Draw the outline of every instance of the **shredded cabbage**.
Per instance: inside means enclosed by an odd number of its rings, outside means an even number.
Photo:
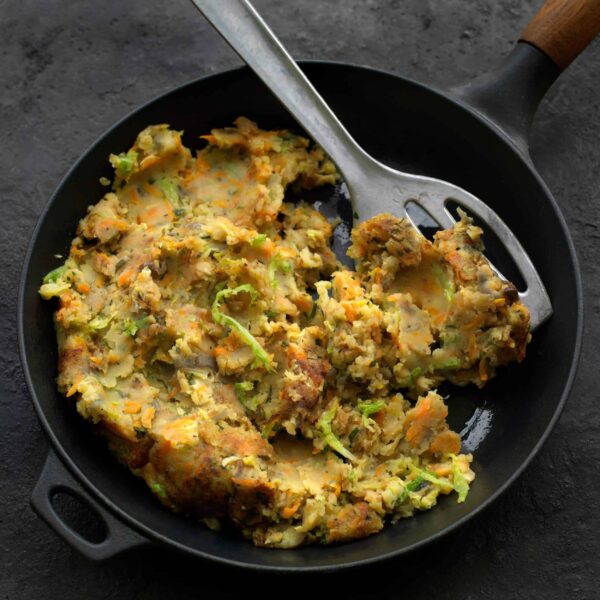
[[[450,279],[446,270],[439,264],[434,264],[433,269],[434,273],[440,284],[443,289],[444,295],[448,302],[452,302],[454,296],[455,290],[454,284]]]
[[[157,482],[154,482],[150,484],[151,489],[159,496],[164,499],[168,498],[167,497],[167,494],[165,489],[164,486]]]
[[[88,326],[89,330],[98,331],[103,329],[108,326],[113,317],[112,315],[107,317],[102,317],[98,316],[89,321]]]
[[[258,235],[254,237],[251,241],[251,246],[255,246],[254,247],[262,245],[267,239],[267,235],[265,234],[258,234]]]
[[[111,154],[109,158],[110,162],[115,169],[117,175],[123,178],[127,178],[131,174],[137,163],[138,154],[135,150],[131,150],[126,153],[120,153],[119,155]]]
[[[132,337],[136,335],[137,332],[149,324],[150,320],[148,316],[145,316],[138,319],[126,319],[123,323],[123,332]]]
[[[458,495],[458,502],[461,503],[465,501],[468,494],[470,488],[469,483],[461,471],[458,464],[458,458],[455,454],[451,455],[452,463],[452,484],[454,489]]]
[[[419,469],[419,474],[423,479],[428,481],[438,486],[441,490],[445,491],[449,491],[454,488],[448,480],[440,478],[434,475],[428,471],[424,469]]]
[[[364,417],[368,418],[372,415],[380,411],[385,405],[385,401],[381,400],[376,401],[367,401],[359,402],[357,406],[358,410],[362,413]]]
[[[49,283],[54,283],[65,274],[66,270],[66,264],[56,268],[52,270],[44,276],[43,281],[44,284]]]
[[[251,348],[257,362],[263,365],[267,371],[271,372],[274,370],[269,355],[254,337],[247,328],[240,324],[237,320],[221,311],[220,306],[222,299],[243,292],[249,293],[254,301],[258,294],[252,285],[244,284],[233,288],[226,288],[219,291],[216,295],[212,305],[212,316],[214,321],[219,324],[228,326],[231,329],[236,332],[240,339]]]
[[[242,405],[246,408],[254,412],[258,406],[260,396],[256,395],[250,398],[248,398],[247,392],[253,391],[254,386],[254,382],[248,381],[243,381],[234,383],[234,388],[236,396]]]
[[[293,267],[291,262],[282,258],[278,253],[272,259],[268,267],[268,274],[271,287],[276,288],[278,287],[278,283],[276,277],[276,272],[279,271],[285,274],[291,273]]]
[[[410,371],[410,381],[409,386],[412,387],[416,384],[416,380],[421,376],[422,371],[421,367],[416,367]]]
[[[451,357],[446,360],[439,363],[435,364],[435,369],[457,369],[461,367],[461,362],[459,358],[455,357]]]
[[[179,195],[177,190],[177,186],[173,180],[167,178],[163,178],[159,180],[159,185],[162,191],[165,196],[173,205],[177,205],[179,202]]]
[[[336,400],[328,410],[324,411],[317,422],[317,428],[321,431],[323,442],[339,454],[352,461],[356,461],[356,457],[346,448],[332,431],[332,422],[337,412],[338,404]]]

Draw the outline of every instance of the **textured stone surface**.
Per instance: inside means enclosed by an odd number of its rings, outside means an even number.
[[[48,449],[32,409],[19,364],[15,322],[17,282],[29,234],[47,198],[69,166],[101,132],[139,103],[187,80],[236,65],[237,58],[186,1],[139,0],[94,2],[61,0],[3,0],[0,27],[0,69],[3,92],[0,98],[0,160],[2,184],[0,251],[1,313],[0,468],[0,598],[14,600],[37,598],[147,598],[238,597],[228,570],[155,551],[140,552],[100,565],[89,564],[51,532],[29,509],[29,496]],[[256,592],[260,587],[290,595],[296,590],[311,594],[332,582],[335,595],[347,599],[373,596],[446,599],[597,598],[600,587],[600,463],[597,458],[600,421],[597,386],[600,295],[599,199],[600,193],[600,43],[595,42],[550,91],[537,116],[532,135],[532,156],[562,207],[575,238],[582,266],[587,318],[582,362],[572,397],[550,440],[525,474],[495,505],[460,531],[420,553],[378,567],[332,576],[288,579],[235,572],[235,581]],[[440,86],[462,81],[493,66],[541,2],[535,0],[256,0],[257,5],[295,57],[330,59],[368,64]]]

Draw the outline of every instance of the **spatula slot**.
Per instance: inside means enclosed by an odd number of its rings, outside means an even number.
[[[429,212],[416,202],[412,201],[408,201],[405,206],[407,215],[415,227],[417,227],[424,236],[431,241],[436,231],[442,229],[442,225]]]
[[[452,199],[448,199],[445,204],[446,208],[456,220],[459,220],[458,208],[460,208],[472,218],[477,226],[481,227],[484,233],[483,240],[485,247],[485,254],[498,272],[506,279],[514,284],[520,292],[524,292],[528,288],[520,270],[494,229],[488,225],[482,218],[457,201]]]

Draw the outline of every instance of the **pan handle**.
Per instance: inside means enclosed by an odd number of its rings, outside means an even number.
[[[119,521],[90,496],[72,476],[57,457],[53,450],[50,450],[44,466],[31,497],[31,504],[36,513],[58,534],[74,548],[87,558],[94,561],[100,561],[110,558],[130,549],[150,544],[150,540],[137,533]],[[89,507],[96,516],[104,523],[106,535],[98,544],[86,539],[70,527],[62,518],[55,509],[52,502],[53,496],[60,492],[64,492],[79,500]]]
[[[596,0],[547,0],[521,35],[520,41],[527,42],[540,50],[550,57],[560,70],[564,69],[584,50],[600,31],[600,2]]]
[[[560,74],[594,38],[600,31],[600,0],[547,0],[522,33],[514,49],[498,68],[465,84],[451,89],[451,93],[486,117],[506,133],[524,153],[528,154],[528,138],[530,126],[540,101],[546,92]]]

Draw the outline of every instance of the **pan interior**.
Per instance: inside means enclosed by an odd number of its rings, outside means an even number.
[[[448,397],[451,427],[462,432],[466,451],[474,451],[477,477],[466,503],[458,505],[453,498],[443,498],[436,509],[387,527],[380,534],[358,542],[324,548],[310,547],[287,551],[257,549],[234,533],[216,533],[160,506],[146,488],[116,462],[64,398],[57,393],[55,383],[57,358],[51,306],[36,294],[43,275],[56,265],[55,254],[66,255],[79,218],[105,193],[97,179],[110,174],[107,154],[128,149],[139,131],[150,123],[165,123],[185,131],[184,144],[199,147],[198,135],[229,123],[241,114],[256,120],[262,128],[285,127],[299,129],[264,86],[245,68],[194,82],[151,102],[114,127],[83,157],[59,187],[32,242],[30,259],[24,271],[22,339],[31,387],[43,423],[86,482],[139,529],[194,553],[262,568],[329,568],[382,557],[427,541],[473,513],[495,495],[526,462],[549,427],[564,396],[578,345],[579,302],[576,267],[561,219],[535,173],[515,150],[479,119],[446,98],[419,85],[385,73],[338,64],[314,63],[305,65],[307,74],[360,144],[376,158],[395,168],[445,179],[475,194],[497,211],[521,241],[539,271],[552,300],[555,316],[535,334],[524,365],[506,368],[484,390],[449,388],[442,390]],[[332,189],[317,199],[330,207],[340,204],[348,227],[352,212],[341,194]]]

